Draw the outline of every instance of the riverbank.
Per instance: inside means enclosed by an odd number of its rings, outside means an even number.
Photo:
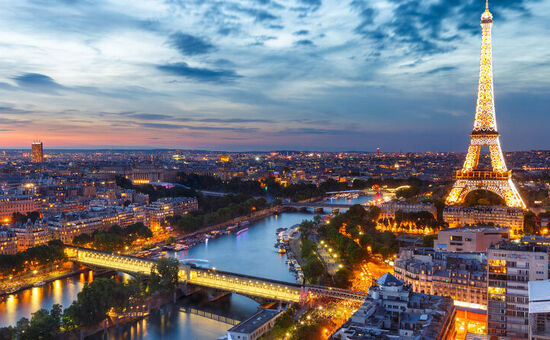
[[[49,275],[45,277],[40,277],[40,279],[30,280],[26,282],[16,285],[4,290],[0,290],[0,297],[4,297],[13,294],[15,294],[30,288],[44,285],[57,280],[66,278],[71,277],[90,270],[90,269],[84,267],[80,267],[77,269],[73,269],[54,272],[43,273]]]

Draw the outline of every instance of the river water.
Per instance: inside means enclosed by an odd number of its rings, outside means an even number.
[[[238,236],[234,234],[220,237],[198,245],[188,251],[175,254],[178,259],[196,259],[207,260],[210,266],[220,270],[290,282],[296,282],[294,275],[289,271],[285,256],[279,255],[273,245],[276,240],[276,228],[289,227],[306,219],[311,219],[314,215],[307,213],[284,213],[277,216],[272,216],[250,225],[248,231]],[[208,302],[199,295],[180,300],[176,305],[167,306],[160,311],[130,326],[110,329],[107,336],[98,336],[93,339],[109,338],[115,340],[191,339],[215,339],[225,334],[230,325],[185,312],[181,310],[182,306],[189,305],[208,311],[242,320],[256,312],[258,304],[249,298],[235,294],[214,302]],[[53,304],[60,303],[65,308],[69,306],[85,283],[93,279],[92,271],[72,277],[54,281],[43,286],[31,288],[4,298],[0,298],[0,327],[13,325],[22,317],[30,318],[30,314],[41,308],[49,309]],[[369,197],[363,196],[356,199],[334,199],[332,203],[361,203],[367,201]]]

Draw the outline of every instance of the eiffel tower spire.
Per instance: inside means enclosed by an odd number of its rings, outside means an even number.
[[[499,134],[497,129],[494,100],[493,77],[492,48],[491,32],[493,23],[493,16],[489,9],[488,0],[486,0],[486,9],[481,16],[482,37],[479,74],[479,79],[476,108],[473,130],[470,136],[471,140],[462,170],[457,171],[455,183],[445,202],[450,205],[463,203],[468,193],[475,190],[490,190],[503,198],[508,206],[525,208],[525,205],[511,179],[511,172],[507,169],[500,145]],[[478,168],[480,152],[483,146],[489,147],[492,169],[484,169]]]

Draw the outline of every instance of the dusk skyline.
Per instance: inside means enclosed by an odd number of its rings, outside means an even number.
[[[475,111],[481,29],[478,22],[485,1],[406,1],[388,0],[339,2],[324,0],[269,1],[142,1],[130,4],[118,1],[26,0],[2,4],[0,15],[2,61],[0,65],[0,148],[28,148],[32,140],[43,140],[45,148],[142,147],[258,151],[279,149],[337,151],[375,151],[378,146],[384,151],[465,151]],[[547,112],[550,88],[547,38],[550,1],[492,0],[490,6],[494,15],[493,42],[496,114],[504,151],[546,149],[550,141],[547,131],[550,121]]]

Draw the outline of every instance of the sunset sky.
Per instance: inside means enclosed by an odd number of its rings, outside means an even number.
[[[63,147],[173,147],[189,149],[242,150],[345,150],[372,151],[379,147],[386,151],[465,151],[473,124],[481,34],[479,23],[485,0],[128,0],[7,0],[0,3],[0,148],[29,147],[32,140],[42,140],[46,148]],[[494,16],[493,37],[497,119],[504,151],[550,148],[550,0],[493,0],[489,3]]]

